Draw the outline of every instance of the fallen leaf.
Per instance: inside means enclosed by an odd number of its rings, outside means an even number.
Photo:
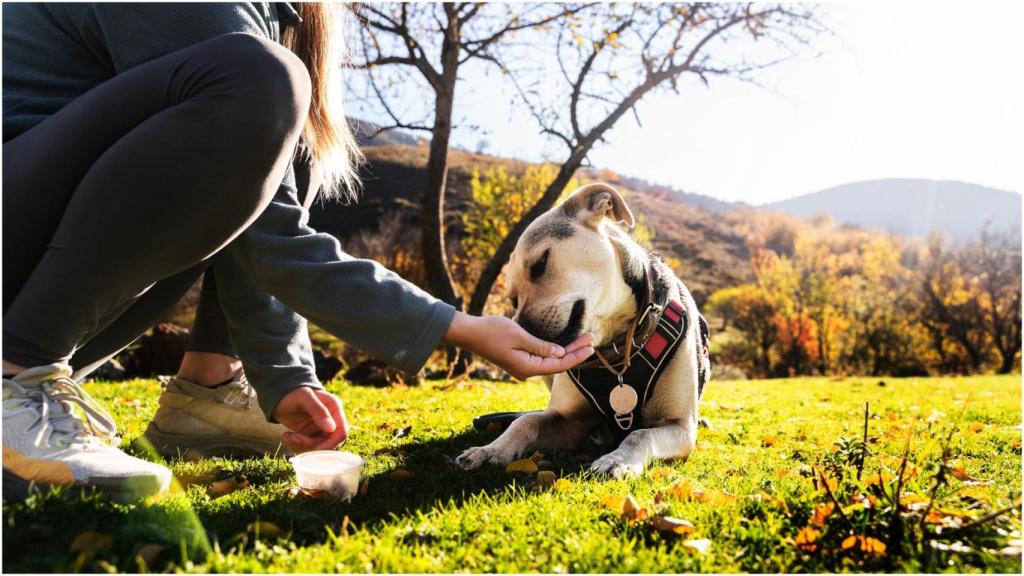
[[[92,531],[86,531],[78,534],[70,544],[69,551],[79,553],[79,558],[83,563],[94,557],[96,554],[101,553],[109,549],[113,542],[113,537],[109,534]]]
[[[874,474],[869,475],[866,481],[866,486],[878,485],[885,486],[892,480],[892,476],[887,472],[881,471]]]
[[[650,519],[650,524],[657,530],[661,532],[665,532],[683,535],[691,533],[695,530],[695,526],[691,522],[684,520],[674,518],[660,515],[656,515]]]
[[[142,562],[147,567],[152,567],[163,550],[167,549],[167,546],[158,544],[146,544],[138,547],[133,556],[136,562],[137,563]]]
[[[626,500],[626,496],[614,495],[610,495],[602,498],[600,502],[605,506],[617,514],[621,514]]]
[[[387,430],[391,429],[391,424],[387,422],[380,423],[377,427],[378,430]]]
[[[684,500],[688,499],[694,490],[694,487],[687,480],[683,479],[676,482],[669,487],[664,492],[665,496],[680,500]]]
[[[738,500],[736,496],[725,491],[713,490],[708,491],[694,490],[691,496],[695,499],[703,503],[708,503],[716,505],[720,505],[732,503]]]
[[[393,439],[397,439],[405,437],[409,435],[412,429],[411,425],[396,430],[393,434]]]
[[[876,555],[880,556],[885,554],[886,546],[883,542],[871,537],[861,536],[851,536],[843,540],[841,546],[842,550],[856,549],[863,553],[871,555]]]
[[[675,471],[671,467],[661,466],[650,469],[648,473],[652,480],[662,480],[671,477]]]
[[[366,496],[368,490],[368,486],[369,480],[368,478],[363,480],[359,487],[357,492],[359,496]]]
[[[249,486],[247,478],[243,475],[238,475],[233,477],[213,482],[207,487],[206,492],[207,496],[212,499],[216,499],[234,492],[238,490],[243,489]]]
[[[806,552],[813,552],[817,550],[818,546],[816,542],[821,533],[821,532],[814,528],[808,526],[801,529],[798,533],[794,543],[797,548]]]
[[[693,539],[682,542],[685,549],[702,554],[706,554],[710,548],[712,542],[708,539]]]
[[[954,467],[951,473],[952,476],[970,486],[986,485],[991,483],[993,481],[979,479],[971,476],[966,473],[963,467]]]
[[[384,447],[375,451],[373,455],[389,455],[397,457],[405,457],[407,454],[405,450],[399,447]]]
[[[553,489],[560,492],[566,492],[570,491],[574,489],[574,485],[569,479],[561,478],[554,482]]]
[[[555,482],[557,478],[554,472],[550,471],[538,471],[535,482],[535,488],[538,490],[545,490],[551,487]]]
[[[408,470],[399,468],[391,471],[384,476],[392,480],[401,481],[410,478],[413,474]]]
[[[826,525],[827,518],[833,514],[834,510],[834,503],[828,503],[822,506],[816,506],[812,517],[810,520],[811,524],[823,527]]]
[[[532,460],[527,458],[514,461],[510,463],[506,466],[506,472],[511,473],[519,472],[523,473],[532,474],[538,472],[538,465]]]
[[[767,447],[771,447],[775,445],[777,441],[777,437],[769,435],[765,435],[762,440],[762,446]]]
[[[640,506],[632,495],[628,495],[625,499],[622,509],[621,516],[625,519],[632,522],[638,522],[646,518],[648,515],[647,509]]]
[[[980,422],[973,422],[968,426],[968,430],[973,433],[981,432],[984,428],[984,424]]]
[[[280,536],[283,532],[276,524],[268,521],[257,521],[248,525],[247,531],[255,534],[259,537],[276,538]]]
[[[540,462],[540,461],[544,460],[544,454],[538,451],[536,451],[528,458],[531,460],[536,463]]]

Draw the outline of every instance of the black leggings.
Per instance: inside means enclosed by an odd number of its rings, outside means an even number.
[[[211,39],[135,67],[90,90],[36,126],[3,144],[3,359],[26,367],[67,361],[80,373],[125,347],[164,315],[208,267],[208,260],[249,225],[269,203],[282,180],[305,120],[310,98],[309,76],[302,62],[279,44],[250,35],[233,34]],[[205,294],[197,324],[219,331],[216,304]],[[212,277],[207,278],[206,293],[213,289]]]

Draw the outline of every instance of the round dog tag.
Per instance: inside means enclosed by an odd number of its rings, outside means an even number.
[[[624,414],[631,413],[636,406],[638,401],[638,397],[636,392],[632,387],[622,384],[618,384],[611,392],[609,396],[609,403],[613,410],[618,414]]]

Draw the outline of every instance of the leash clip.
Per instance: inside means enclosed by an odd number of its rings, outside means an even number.
[[[664,310],[664,306],[663,306],[651,301],[645,309],[637,323],[638,327],[643,325],[647,318],[652,312],[660,317]],[[639,346],[636,341],[636,333],[633,336],[633,348],[638,351],[643,346]],[[648,327],[644,326],[642,334],[642,338],[649,332]]]

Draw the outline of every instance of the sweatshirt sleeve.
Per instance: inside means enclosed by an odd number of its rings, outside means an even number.
[[[408,372],[417,372],[441,341],[455,313],[453,307],[431,296],[416,286],[371,260],[354,258],[344,253],[336,239],[328,234],[318,233],[307,225],[308,214],[300,205],[294,189],[283,185],[268,207],[226,250],[253,281],[286,306],[342,340]],[[238,334],[239,338],[249,338],[249,334]]]

